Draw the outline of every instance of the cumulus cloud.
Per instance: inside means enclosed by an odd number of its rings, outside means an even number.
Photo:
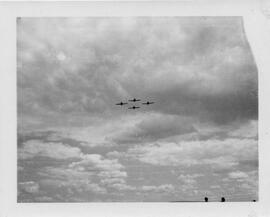
[[[39,192],[39,184],[33,181],[30,181],[26,182],[20,182],[19,185],[19,189],[25,191],[25,192],[35,194]]]
[[[117,159],[107,159],[101,156],[102,155],[93,154],[91,155],[85,155],[81,161],[75,162],[69,165],[70,168],[80,169],[80,170],[88,172],[92,172],[96,173],[97,177],[99,177],[102,184],[108,187],[120,190],[134,190],[134,187],[126,184],[127,172],[122,170],[125,168]]]
[[[252,198],[257,200],[258,196],[258,171],[256,170],[246,171],[236,170],[238,171],[231,172],[227,174],[227,178],[224,178],[224,182],[231,186],[233,193],[231,193],[236,195],[236,199],[240,199],[246,197]]]
[[[57,159],[80,158],[82,153],[81,152],[79,148],[75,147],[71,147],[67,145],[65,145],[61,143],[52,143],[54,142],[45,143],[39,140],[30,140],[26,142],[25,142],[23,146],[23,147],[18,149],[18,155],[19,159],[27,159],[32,158],[38,156],[47,157]]]
[[[103,184],[112,184],[117,183],[120,184],[118,183],[123,184],[125,183],[125,180],[121,178],[118,177],[116,178],[113,177],[113,178],[102,179],[101,182]]]
[[[150,185],[152,186],[142,186],[141,190],[143,191],[150,192],[148,191],[152,192],[155,192],[160,193],[158,192],[165,193],[170,193],[174,191],[175,189],[173,185],[169,184],[164,184],[162,185],[156,186]]]
[[[218,169],[226,167],[230,167],[238,165],[241,160],[250,159],[257,160],[257,140],[247,139],[242,140],[238,139],[228,139],[221,141],[217,140],[195,141],[191,141],[175,143],[161,143],[142,145],[143,146],[138,145],[133,148],[129,149],[128,154],[131,157],[143,162],[155,165],[175,165],[173,166],[182,165],[198,165],[207,164],[212,167]]]
[[[98,184],[100,183],[95,183],[93,176],[96,174],[87,172],[75,170],[73,169],[61,167],[59,168],[47,167],[42,170],[39,174],[43,178],[40,182],[41,186],[48,191],[54,191],[58,194],[62,192],[62,194],[67,193],[72,197],[77,194],[84,192],[99,194],[104,194],[108,191],[106,189]],[[68,200],[72,200],[72,198],[65,198]]]
[[[95,192],[93,193],[102,194],[108,193],[107,192],[106,188],[100,187],[99,184],[93,183],[89,183],[91,184],[87,184],[85,190]]]
[[[244,190],[250,194],[253,194],[257,196],[258,198],[258,171],[251,171],[247,172],[248,177],[244,179],[244,177],[241,181],[240,187],[244,189]]]
[[[112,158],[120,158],[122,154],[120,152],[116,151],[110,151],[112,152],[108,152],[106,155],[107,157]]]
[[[229,173],[229,177],[235,179],[247,178],[249,176],[247,174],[241,171],[237,171]]]
[[[241,125],[238,129],[235,130],[230,132],[229,135],[229,136],[233,137],[244,138],[254,138],[258,137],[258,121],[256,120],[251,120],[245,124]]]
[[[127,191],[125,190],[131,191],[136,190],[136,187],[129,185],[128,185],[124,183],[113,183],[113,184],[109,186],[112,188],[114,188],[120,191]]]
[[[75,162],[71,164],[70,165],[71,168],[81,167],[81,166],[90,171],[93,170],[101,170],[109,171],[111,172],[116,170],[117,171],[123,168],[123,166],[119,163],[117,159],[111,159],[113,160],[105,159],[100,155],[96,154],[87,154],[89,155],[84,155],[82,160],[78,162]]]
[[[184,183],[187,184],[191,184],[191,185],[196,183],[196,178],[204,176],[201,174],[191,174],[193,175],[188,174],[184,175],[186,174],[180,174],[182,175],[178,176],[178,180],[179,180]]]

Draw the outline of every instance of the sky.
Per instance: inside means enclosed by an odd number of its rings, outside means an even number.
[[[18,202],[158,202],[181,201],[203,201],[205,196],[211,201],[219,201],[222,196],[228,201],[247,201],[258,200],[258,72],[245,33],[241,17],[94,17],[92,18],[18,18],[17,23],[17,87],[18,141],[17,145],[18,167]],[[143,100],[123,106],[114,105],[121,101],[125,102],[135,97]],[[155,101],[153,105],[141,105],[144,101]],[[132,111],[126,108],[134,105],[141,107]]]

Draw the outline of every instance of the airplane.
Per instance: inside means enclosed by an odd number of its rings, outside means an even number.
[[[138,99],[135,98],[131,100],[127,100],[133,102],[140,101],[142,100]]]
[[[121,102],[114,105],[119,105],[123,106],[124,105],[129,103],[127,103]]]
[[[141,107],[131,106],[133,107],[129,107],[128,109],[137,109]]]
[[[142,103],[142,104],[147,105],[154,104],[154,102],[151,102],[147,101],[146,103]]]

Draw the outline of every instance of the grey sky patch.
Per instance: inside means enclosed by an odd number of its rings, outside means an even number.
[[[156,113],[158,114],[150,114],[141,121],[131,128],[124,131],[110,139],[115,142],[119,144],[137,143],[146,142],[154,142],[160,139],[169,137],[177,135],[188,134],[197,131],[192,125],[192,121],[187,118],[171,115],[165,115]]]

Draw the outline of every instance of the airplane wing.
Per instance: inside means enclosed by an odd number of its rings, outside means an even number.
[[[121,105],[121,103],[116,103],[118,104],[114,104],[117,105]]]
[[[136,109],[141,107],[134,107]]]
[[[129,107],[128,109],[133,109],[133,107]]]

